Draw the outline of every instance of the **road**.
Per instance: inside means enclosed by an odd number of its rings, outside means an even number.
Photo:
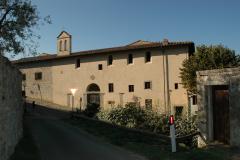
[[[57,114],[44,114],[47,112],[41,112],[36,109],[34,114],[30,114],[26,119],[26,123],[35,141],[40,153],[42,160],[142,160],[146,159],[142,157],[133,153],[107,143],[87,133],[76,127],[62,121],[61,119],[63,114],[61,116],[57,116]]]

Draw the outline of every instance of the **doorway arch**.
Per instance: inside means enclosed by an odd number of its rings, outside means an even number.
[[[94,83],[93,83],[87,86],[87,92],[100,92],[100,89],[98,85]]]
[[[86,90],[87,96],[87,104],[96,104],[100,106],[100,88],[97,84],[93,83],[88,85]]]

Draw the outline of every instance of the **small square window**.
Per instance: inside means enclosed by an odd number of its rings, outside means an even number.
[[[22,74],[22,80],[25,81],[26,79],[26,74]]]
[[[134,55],[130,54],[128,56],[128,64],[132,64],[133,62],[133,56]]]
[[[42,78],[42,72],[36,72],[35,75],[35,80],[41,80]]]
[[[176,90],[177,88],[178,90],[178,83],[175,83],[174,85]]]
[[[151,110],[152,108],[152,99],[145,99],[145,105],[146,109]]]
[[[98,66],[98,70],[102,70],[103,69],[102,64],[99,64]]]
[[[145,62],[148,63],[146,62],[151,62],[151,52],[146,52],[145,57]]]
[[[134,85],[129,85],[129,86],[128,89],[129,87],[129,92],[134,92]]]
[[[175,115],[176,119],[177,117],[181,117],[183,112],[183,106],[175,106]]]
[[[108,84],[109,92],[114,92],[114,87],[113,83],[110,83]]]
[[[80,59],[77,59],[76,64],[76,68],[80,68]]]
[[[108,101],[108,104],[112,107],[114,107],[115,103],[115,101]]]
[[[113,57],[114,56],[110,55],[108,57],[108,65],[112,65],[113,61]]]
[[[151,81],[148,81],[144,82],[144,89],[152,89],[152,85]]]

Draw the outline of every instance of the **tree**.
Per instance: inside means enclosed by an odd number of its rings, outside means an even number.
[[[211,45],[209,46],[203,45],[196,47],[196,52],[191,56],[183,62],[183,68],[180,69],[180,75],[184,88],[186,88],[188,92],[193,93],[191,94],[196,94],[197,90],[196,77],[196,71],[206,70],[217,69],[227,68],[239,66],[240,59],[238,55],[235,54],[235,51],[223,46],[224,45]]]
[[[12,55],[16,55],[20,53],[24,53],[28,48],[31,52],[35,51],[36,43],[36,39],[40,39],[39,35],[35,34],[34,29],[34,27],[38,27],[41,22],[46,23],[44,22],[50,23],[50,19],[49,16],[46,17],[42,19],[39,15],[38,11],[36,6],[32,4],[30,0],[1,0],[0,3],[0,51],[1,55],[3,55],[7,53],[12,53]]]

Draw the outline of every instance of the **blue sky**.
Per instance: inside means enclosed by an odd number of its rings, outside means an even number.
[[[160,41],[166,38],[172,41],[193,41],[196,45],[205,44],[223,44],[240,54],[240,1],[236,0],[32,0],[38,7],[41,16],[51,15],[52,24],[43,26],[35,32],[40,33],[39,48],[36,50],[40,53],[56,53],[56,38],[61,31],[65,30],[71,34],[73,38],[73,51],[77,51],[118,46],[127,44],[140,39],[151,41]]]

